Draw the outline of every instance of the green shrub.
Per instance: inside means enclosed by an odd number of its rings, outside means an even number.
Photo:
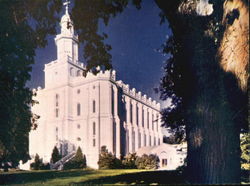
[[[102,146],[101,148],[101,152],[99,156],[99,162],[98,160],[99,169],[113,169],[122,168],[122,165],[121,160],[117,159],[112,153],[108,152],[108,149],[107,151],[106,146]]]
[[[30,164],[30,168],[33,170],[49,170],[50,168],[50,164],[48,163],[44,164],[42,158],[41,160],[38,154],[36,154],[35,157],[34,162]]]
[[[123,168],[129,169],[133,169],[137,168],[136,164],[135,163],[137,158],[136,153],[132,153],[131,155],[130,152],[127,156],[126,155],[122,161]]]
[[[141,157],[137,157],[136,161],[135,162],[136,165],[138,169],[156,169],[160,166],[158,165],[159,163],[159,159],[157,155],[152,155],[154,154],[147,155],[145,154]]]
[[[54,163],[58,161],[62,158],[60,154],[59,155],[59,151],[57,147],[55,146],[52,153],[51,158],[51,162]]]
[[[86,159],[85,154],[84,156],[80,147],[78,147],[76,154],[74,157],[75,158],[73,158],[64,164],[64,166],[63,166],[65,170],[72,169],[77,169],[86,168]]]

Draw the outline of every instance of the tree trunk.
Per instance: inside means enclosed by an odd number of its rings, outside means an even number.
[[[213,12],[208,15],[197,15],[197,1],[172,0],[172,1],[155,0],[158,5],[164,12],[172,29],[175,42],[182,47],[177,56],[179,63],[185,67],[188,74],[185,78],[187,79],[189,89],[183,97],[183,102],[185,105],[187,141],[188,145],[187,170],[188,182],[193,183],[205,183],[209,184],[228,183],[240,183],[240,140],[239,136],[242,123],[246,122],[247,98],[245,93],[248,76],[248,51],[244,50],[248,47],[248,39],[243,39],[248,37],[248,28],[249,22],[247,22],[248,16],[247,6],[242,0],[240,6],[236,3],[229,8],[222,2],[214,2],[213,7]],[[232,66],[237,58],[241,59],[231,69],[226,65]],[[229,52],[228,47],[236,44],[233,49]],[[247,46],[238,46],[237,43],[243,43]],[[234,51],[234,48],[240,48],[242,51]],[[231,35],[236,33],[236,37],[230,38]],[[229,55],[234,56],[227,61]],[[229,41],[224,37],[230,37]],[[220,32],[216,31],[218,28]]]

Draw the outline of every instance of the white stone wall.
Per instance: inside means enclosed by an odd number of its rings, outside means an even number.
[[[56,145],[64,156],[65,155],[77,149],[78,145],[81,148],[87,159],[87,165],[94,168],[98,168],[97,162],[98,160],[101,146],[106,146],[109,151],[119,157],[128,153],[137,151],[140,147],[147,146],[153,146],[154,138],[158,142],[154,144],[159,146],[158,141],[162,142],[162,136],[160,128],[160,120],[151,121],[153,116],[160,115],[160,104],[153,101],[145,95],[144,96],[121,81],[116,81],[116,73],[114,70],[100,71],[96,76],[89,71],[85,77],[81,75],[85,68],[83,64],[78,61],[78,39],[73,30],[67,31],[64,23],[68,15],[66,13],[61,20],[62,29],[62,33],[58,35],[55,40],[58,48],[57,59],[45,65],[45,89],[36,89],[37,95],[34,99],[40,103],[32,107],[32,112],[39,115],[38,128],[30,133],[30,153],[33,157],[37,152],[42,157],[45,162],[49,162],[51,157],[52,150]],[[146,137],[146,145],[143,139]],[[151,137],[151,144],[149,143]]]

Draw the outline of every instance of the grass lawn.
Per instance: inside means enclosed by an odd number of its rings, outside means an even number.
[[[41,185],[81,185],[88,184],[86,185],[105,184],[142,184],[148,185],[167,184],[182,184],[182,185],[186,183],[183,174],[177,171],[149,171],[134,169],[124,169],[102,170],[95,170],[89,169],[81,170],[76,170],[54,171],[19,171],[3,173],[0,172],[0,184],[10,185],[14,184],[27,185],[29,186],[34,185],[34,186]],[[249,184],[249,172],[245,171],[242,175],[242,184]]]
[[[107,170],[95,170],[87,169],[85,170],[78,170],[56,171],[20,171],[14,172],[0,173],[0,184],[6,184],[8,185],[12,184],[31,185],[71,185],[94,184],[133,184],[138,183],[142,184],[165,183],[183,183],[182,181],[181,175],[177,175],[175,171],[149,171],[134,169],[129,169]]]

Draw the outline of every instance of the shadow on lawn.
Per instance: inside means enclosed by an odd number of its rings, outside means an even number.
[[[47,180],[49,179],[58,178],[71,177],[84,176],[84,175],[93,173],[93,171],[89,170],[85,170],[84,172],[81,170],[74,170],[70,171],[44,171],[38,172],[40,171],[26,172],[22,172],[22,171],[11,174],[11,173],[4,174],[0,174],[0,184],[23,184],[31,182],[40,181],[42,182]]]
[[[185,183],[183,175],[177,171],[150,171],[146,172],[132,173],[115,176],[110,176],[102,178],[97,179],[89,180],[85,182],[75,183],[70,184],[70,185],[74,185],[93,184],[150,184],[154,183],[161,184],[183,184]]]

